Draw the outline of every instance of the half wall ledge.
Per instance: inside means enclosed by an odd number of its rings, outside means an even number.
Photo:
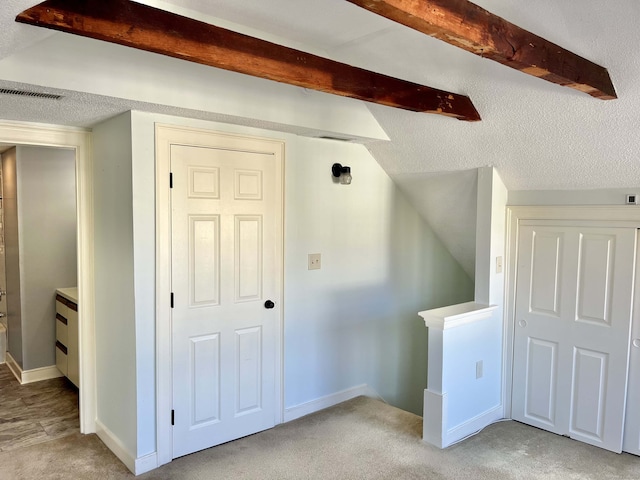
[[[424,311],[418,313],[424,320],[427,328],[434,328],[444,330],[460,326],[487,318],[491,317],[494,310],[499,307],[496,305],[486,305],[473,302],[468,302]]]
[[[455,365],[446,364],[475,360],[476,356],[462,345],[461,338],[474,334],[476,322],[491,318],[498,306],[468,302],[419,312],[429,330],[428,349],[428,367],[427,388],[424,393],[423,430],[423,441],[443,449],[500,418],[502,414],[501,409],[482,412],[453,412],[448,408],[447,391],[458,392],[462,391],[483,374],[481,366],[476,365],[476,375],[472,378],[463,378],[452,373],[456,371]],[[451,425],[450,419],[463,417],[463,421],[456,421]]]

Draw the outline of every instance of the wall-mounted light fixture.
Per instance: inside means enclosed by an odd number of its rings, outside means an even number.
[[[352,178],[351,174],[351,170],[349,166],[343,166],[339,163],[335,163],[332,167],[332,173],[333,177],[339,179],[340,183],[344,185],[350,185]]]

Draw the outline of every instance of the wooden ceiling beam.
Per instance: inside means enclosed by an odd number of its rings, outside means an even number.
[[[16,21],[119,44],[206,65],[319,91],[413,111],[439,114],[467,121],[479,121],[480,116],[468,97],[424,86],[359,68],[241,34],[155,8],[126,0],[48,0],[19,14]]]
[[[596,64],[509,22],[466,0],[347,0],[358,6],[480,56],[491,59],[509,67],[554,83],[572,88],[604,100],[618,98],[607,69]]]

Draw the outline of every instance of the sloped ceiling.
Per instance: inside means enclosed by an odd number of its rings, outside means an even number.
[[[420,114],[362,103],[382,129],[373,134],[352,131],[354,140],[364,142],[378,162],[402,186],[434,224],[439,223],[424,205],[438,202],[443,209],[456,198],[445,201],[428,197],[435,173],[459,174],[463,185],[466,172],[480,166],[494,165],[509,190],[544,190],[640,187],[640,55],[636,52],[640,39],[640,2],[633,0],[606,2],[594,0],[479,0],[475,3],[521,27],[608,68],[620,99],[604,101],[537,79],[473,55],[377,16],[343,0],[144,0],[149,4],[251,35],[381,73],[470,96],[484,120],[471,124],[433,115]],[[33,71],[17,79],[9,69],[38,50],[64,56],[70,42],[83,46],[84,51],[118,55],[121,50],[100,48],[80,39],[66,40],[65,35],[13,22],[16,14],[38,2],[31,0],[6,0],[0,13],[0,87],[18,84],[51,87],[69,92],[64,108],[47,108],[45,102],[16,100],[0,95],[0,118],[88,126],[129,108],[256,125],[277,130],[279,121],[265,122],[252,113],[222,116],[213,104],[199,108],[162,101],[95,94],[75,80],[72,66],[68,72]],[[460,226],[475,223],[475,212],[456,212],[460,225],[450,221],[436,229],[443,240],[460,236]],[[156,62],[152,54],[140,52],[137,61]],[[189,85],[189,74],[200,74],[198,69],[185,69],[184,83]],[[349,99],[335,103],[335,108],[350,108]],[[456,256],[469,272],[465,253]],[[114,83],[125,80],[115,76],[104,81]],[[292,90],[282,89],[283,95],[299,95]],[[301,129],[303,133],[316,128],[310,124]],[[37,120],[39,111],[47,112],[45,118]]]
[[[394,180],[405,193],[411,202],[437,233],[450,252],[471,279],[475,279],[477,188],[478,171],[475,169],[455,172],[417,173],[395,175]]]

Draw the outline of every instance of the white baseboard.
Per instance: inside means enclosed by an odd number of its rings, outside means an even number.
[[[9,352],[6,352],[5,359],[6,359],[6,363],[10,370],[19,382],[22,384],[22,370],[21,368]]]
[[[473,434],[478,432],[489,425],[504,418],[504,414],[502,405],[498,405],[472,418],[465,422],[446,431],[445,440],[446,446],[451,445]]]
[[[291,407],[285,409],[284,416],[284,423],[288,422],[330,407],[359,396],[366,396],[382,400],[382,398],[371,388],[368,385],[364,384],[344,390],[310,401]]]
[[[123,463],[134,475],[139,475],[152,470],[158,467],[157,456],[156,452],[137,458],[130,452],[126,448],[113,432],[112,432],[99,420],[96,419],[96,434],[102,441]]]
[[[442,394],[425,389],[424,394],[423,423],[423,442],[433,445],[439,448],[445,448],[444,440],[446,429],[447,407],[447,398],[446,393]]]
[[[55,365],[51,366],[28,370],[22,372],[22,382],[23,384],[56,378],[62,377],[63,375],[57,368]]]
[[[504,418],[504,410],[502,405],[495,406],[457,425],[450,427],[447,424],[448,409],[447,400],[447,394],[432,392],[426,389],[424,393],[423,432],[423,441],[441,448],[445,448],[481,430],[487,426],[495,422]]]
[[[153,453],[140,457],[135,460],[135,475],[139,475],[150,471],[158,468],[157,452],[153,452]]]
[[[135,474],[135,456],[131,454],[118,438],[103,424],[102,424],[100,420],[96,419],[96,434],[102,441],[124,464],[131,472]]]
[[[6,326],[1,320],[0,323],[0,364],[4,364],[5,363],[5,359],[7,343],[7,333]]]
[[[9,368],[21,385],[60,377],[64,375],[59,371],[55,365],[44,367],[28,370],[23,370],[8,351],[6,354],[6,362]]]

